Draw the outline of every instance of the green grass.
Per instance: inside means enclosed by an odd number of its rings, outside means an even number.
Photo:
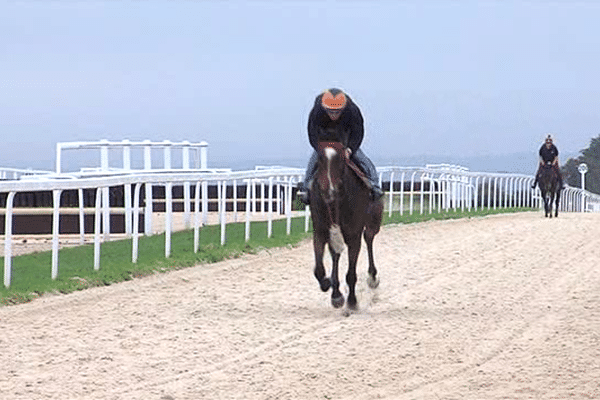
[[[18,304],[29,301],[46,293],[69,293],[91,287],[107,285],[157,273],[234,258],[268,248],[297,246],[303,240],[310,237],[311,233],[304,233],[304,217],[292,218],[291,234],[286,236],[286,220],[273,220],[272,238],[267,238],[267,222],[253,222],[251,228],[251,238],[249,242],[244,241],[245,227],[243,223],[228,224],[226,231],[227,240],[225,246],[220,246],[220,225],[204,226],[200,231],[200,245],[198,253],[193,253],[193,230],[172,233],[171,255],[168,259],[164,257],[165,234],[146,237],[140,237],[138,262],[134,265],[131,261],[132,243],[130,239],[107,242],[101,245],[100,271],[93,271],[93,245],[86,245],[61,249],[59,253],[59,261],[58,276],[56,280],[51,280],[51,251],[42,252],[13,257],[12,262],[12,280],[10,288],[0,287],[0,305]],[[437,219],[448,219],[483,216],[493,214],[532,210],[528,208],[518,209],[484,210],[467,212],[453,211],[420,215],[418,211],[410,215],[406,213],[401,216],[396,212],[390,217],[384,212],[383,224],[402,223],[413,223]]]

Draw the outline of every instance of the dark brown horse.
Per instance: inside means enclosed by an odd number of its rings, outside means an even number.
[[[346,155],[346,149],[340,142],[321,142],[318,153],[319,157],[317,173],[312,183],[310,193],[311,215],[314,229],[313,240],[316,266],[313,273],[319,282],[322,292],[332,288],[332,305],[337,308],[342,307],[345,300],[339,288],[338,267],[340,256],[347,244],[349,264],[346,279],[349,289],[347,303],[349,309],[357,309],[355,289],[357,279],[356,266],[361,246],[361,239],[363,235],[367,245],[369,264],[368,275],[368,283],[371,288],[377,287],[379,282],[373,256],[373,237],[379,232],[382,219],[383,205],[381,200],[375,201],[371,199],[368,181],[355,172],[356,167]],[[327,244],[332,258],[332,266],[331,277],[326,277],[323,261],[325,244]]]
[[[552,218],[552,212],[553,202],[555,202],[555,212],[554,216],[558,217],[558,212],[560,197],[560,193],[562,189],[557,171],[549,161],[541,166],[538,177],[538,183],[544,203],[545,213],[545,217],[549,217]]]

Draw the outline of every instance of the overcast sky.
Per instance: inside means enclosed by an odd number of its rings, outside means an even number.
[[[362,149],[377,163],[392,161],[401,166],[403,160],[418,155],[445,156],[494,156],[531,151],[533,161],[545,135],[551,131],[562,154],[575,153],[588,146],[591,138],[600,135],[600,3],[568,1],[561,2],[338,1],[163,1],[62,1],[1,1],[0,10],[0,166],[53,169],[55,142],[109,139],[209,142],[209,165],[227,166],[250,160],[252,165],[288,159],[303,167],[311,152],[306,133],[307,117],[316,95],[327,87],[341,87],[359,104],[365,119],[366,134]]]

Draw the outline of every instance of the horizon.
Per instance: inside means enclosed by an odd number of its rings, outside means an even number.
[[[376,167],[396,166],[401,167],[423,167],[428,164],[445,164],[458,165],[477,172],[517,173],[534,175],[537,167],[537,154],[533,155],[527,152],[518,152],[509,154],[491,154],[471,156],[423,154],[400,157],[377,155],[371,157]],[[278,158],[274,155],[254,158],[230,159],[214,157],[209,142],[207,154],[207,162],[208,168],[229,168],[235,171],[244,170],[252,170],[259,166],[277,166],[298,168],[305,169],[310,154],[305,158]],[[84,168],[95,168],[100,167],[100,150],[86,150],[68,151],[63,154],[62,167],[63,172],[77,172]],[[51,162],[34,163],[24,160],[16,165],[0,165],[0,167],[28,170],[55,171],[55,154],[53,153]],[[122,156],[120,151],[111,149],[109,159],[109,168],[120,168],[122,164]],[[132,169],[143,169],[143,161],[141,155],[132,152],[131,157]],[[172,155],[172,165],[177,169],[181,164],[181,156],[175,151]],[[581,153],[561,154],[561,165],[565,164],[569,158],[577,158]],[[153,168],[162,168],[162,157],[154,155],[152,160]]]

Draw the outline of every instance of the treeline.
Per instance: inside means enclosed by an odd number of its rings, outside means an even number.
[[[585,189],[593,193],[600,194],[600,135],[597,137],[592,139],[589,147],[580,151],[581,155],[576,158],[569,158],[562,168],[563,177],[566,183],[574,187],[581,187],[581,175],[578,168],[581,163],[585,163],[588,167],[588,171],[585,176]]]

